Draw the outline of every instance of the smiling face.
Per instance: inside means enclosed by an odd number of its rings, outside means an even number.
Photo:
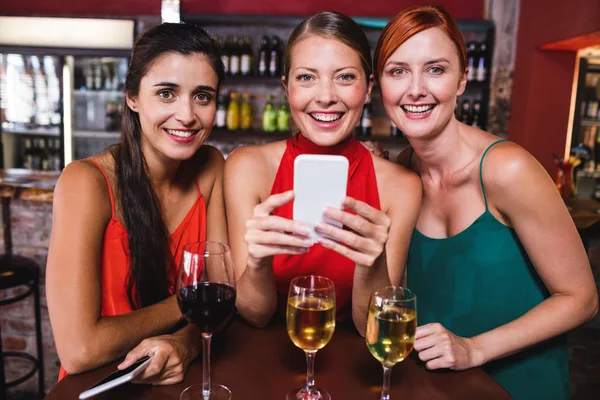
[[[457,97],[464,92],[466,81],[466,73],[462,73],[456,46],[440,28],[430,28],[413,36],[398,47],[394,53],[385,61],[380,78],[380,83],[383,102],[388,115],[397,126],[409,137],[425,137],[438,134],[454,121],[454,109]]]
[[[141,138],[141,146],[146,158],[154,153],[155,157],[181,161],[192,157],[208,136],[212,128],[216,110],[216,92],[219,78],[203,54],[184,55],[176,53],[168,53],[155,60],[141,80],[138,96],[127,96],[127,105],[139,115],[142,133]]]
[[[336,40],[313,35],[301,40],[295,44],[292,50],[290,67],[287,79],[283,80],[286,88],[291,114],[301,133],[314,143],[323,146],[332,146],[341,142],[351,135],[360,118],[363,107],[370,95],[372,84],[372,77],[367,77],[362,66],[358,53],[348,46]]]

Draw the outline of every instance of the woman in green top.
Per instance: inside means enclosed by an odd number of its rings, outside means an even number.
[[[570,397],[567,348],[562,334],[590,319],[598,310],[598,298],[587,257],[576,229],[552,181],[537,161],[519,146],[457,121],[453,113],[458,96],[464,92],[467,79],[465,46],[455,21],[443,8],[426,6],[407,9],[394,17],[382,32],[375,53],[375,68],[387,114],[406,135],[412,148],[398,156],[400,161],[420,174],[423,185],[423,200],[408,256],[408,286],[417,293],[419,326],[414,347],[429,369],[448,368],[458,370],[482,366],[517,399],[564,399]],[[402,276],[391,276],[392,282],[398,282]]]

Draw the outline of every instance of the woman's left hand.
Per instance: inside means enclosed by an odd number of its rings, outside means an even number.
[[[317,224],[316,230],[338,240],[339,242],[325,238],[320,238],[319,243],[325,247],[333,250],[353,261],[358,266],[372,267],[384,252],[391,225],[391,218],[381,211],[376,209],[365,203],[354,199],[347,196],[342,203],[345,210],[353,210],[355,214],[329,207],[324,211],[324,216],[332,220],[342,223],[346,229],[340,228],[333,225],[321,222]]]
[[[429,369],[447,368],[455,370],[462,370],[478,366],[484,363],[483,352],[475,347],[472,339],[457,336],[438,323],[430,323],[417,328],[416,332],[414,348],[419,354],[419,358],[426,363],[426,367]]]
[[[154,355],[153,359],[140,375],[135,378],[134,382],[141,383],[147,383],[155,385],[168,385],[182,382],[185,375],[191,363],[197,354],[192,354],[188,348],[189,344],[186,342],[185,337],[176,333],[158,336],[145,339],[141,343],[128,353],[125,359],[118,367],[118,369],[125,369],[139,359],[145,356],[149,356]]]

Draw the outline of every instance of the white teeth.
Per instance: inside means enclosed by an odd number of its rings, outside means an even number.
[[[167,129],[167,132],[171,135],[180,137],[185,138],[189,137],[196,133],[196,131],[184,131],[171,129]]]
[[[339,113],[311,113],[310,115],[316,120],[322,122],[332,122],[337,120],[341,118],[343,114]]]
[[[434,106],[430,105],[416,106],[408,105],[404,105],[406,106],[401,106],[407,111],[413,113],[423,113],[433,109]]]

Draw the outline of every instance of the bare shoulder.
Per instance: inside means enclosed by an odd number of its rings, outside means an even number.
[[[88,161],[83,160],[79,160],[71,163],[63,170],[57,182],[54,193],[54,207],[64,208],[68,210],[71,215],[84,208],[89,211],[98,212],[100,216],[111,216],[110,192],[106,179],[102,173],[98,168]],[[111,174],[110,163],[108,159],[99,158],[95,160],[107,174]],[[102,161],[101,165],[98,160]]]
[[[528,152],[516,143],[506,141],[496,144],[486,152],[482,166],[482,175],[486,190],[499,190],[497,191],[510,190],[516,188],[526,188],[530,185],[549,180],[549,176],[546,171],[536,159]]]
[[[394,209],[405,206],[409,203],[414,204],[416,208],[421,201],[422,191],[422,185],[419,176],[414,172],[402,166],[378,157],[372,157],[377,178],[377,184],[382,204],[382,209]]]
[[[250,146],[242,146],[235,149],[228,157],[225,163],[225,170],[227,175],[234,173],[237,175],[254,176],[268,174],[269,171],[278,166],[286,147],[285,141],[280,141],[262,145]]]

